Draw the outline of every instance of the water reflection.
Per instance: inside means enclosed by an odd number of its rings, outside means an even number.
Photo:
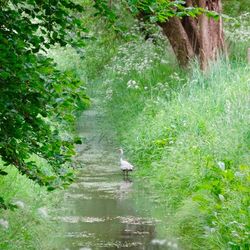
[[[126,179],[124,180],[120,183],[120,184],[117,194],[117,198],[121,200],[125,199],[127,198],[129,193],[130,193],[132,189],[133,183],[131,179]]]

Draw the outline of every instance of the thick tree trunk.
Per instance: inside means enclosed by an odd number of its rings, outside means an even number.
[[[163,33],[167,36],[174,51],[176,55],[178,61],[181,66],[187,66],[192,58],[196,55],[200,61],[200,65],[202,70],[206,70],[207,67],[210,60],[215,60],[218,56],[220,52],[225,48],[222,24],[222,19],[217,20],[208,17],[204,14],[203,14],[196,18],[186,17],[181,20],[175,17],[171,18],[164,23],[159,24],[163,29]],[[186,0],[186,7],[198,6],[210,11],[214,11],[220,13],[222,12],[221,0]]]
[[[176,55],[178,61],[181,66],[186,66],[189,62],[194,56],[195,54],[192,45],[186,32],[179,18],[175,17],[173,17],[166,22],[160,24],[163,30],[163,33],[167,36],[172,47]]]
[[[191,44],[193,48],[196,55],[200,54],[199,53],[200,47],[199,30],[198,27],[198,23],[197,19],[190,17],[184,17],[182,20],[182,24],[189,38]],[[186,0],[186,6],[189,7],[193,7],[194,3],[193,4],[194,0]]]
[[[199,17],[200,39],[200,45],[201,43],[200,52],[200,64],[202,69],[205,70],[207,67],[209,61],[211,60],[215,60],[218,56],[220,52],[220,51],[224,49],[224,42],[222,24],[221,16],[217,22],[214,18],[209,18],[204,14]],[[199,6],[203,8],[207,8],[208,10],[215,11],[219,13],[221,13],[222,7],[221,9],[221,4],[220,0],[212,0],[208,1],[204,0],[199,0]]]

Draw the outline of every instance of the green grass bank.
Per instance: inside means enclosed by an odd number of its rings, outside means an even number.
[[[99,32],[99,38],[86,47],[83,54],[86,59],[80,60],[78,56],[71,58],[70,64],[77,62],[77,74],[81,75],[88,82],[89,92],[93,91],[92,96],[97,99],[101,110],[105,114],[104,129],[107,123],[107,134],[112,129],[112,133],[118,144],[123,147],[126,153],[126,157],[136,166],[135,178],[144,178],[146,183],[159,194],[159,201],[166,206],[166,214],[170,214],[166,220],[166,227],[163,233],[167,237],[171,235],[179,238],[180,245],[189,246],[189,249],[250,249],[249,218],[250,192],[249,150],[250,142],[249,119],[249,105],[250,69],[246,62],[245,53],[247,45],[245,40],[231,46],[234,54],[230,54],[230,60],[221,59],[214,63],[206,73],[201,72],[195,62],[189,69],[185,70],[178,68],[171,50],[159,31],[154,31],[154,37],[145,41],[136,24],[131,26],[129,32],[123,34],[123,38],[113,43],[112,33],[107,37],[107,31]],[[59,61],[64,57],[64,63],[72,54],[71,49],[56,53]],[[237,51],[242,51],[241,55],[237,57]]]
[[[39,249],[43,250],[50,249],[58,249],[59,243],[55,237],[63,230],[56,222],[52,220],[54,212],[59,205],[60,207],[60,197],[57,190],[52,193],[48,193],[47,189],[40,186],[23,175],[20,175],[16,168],[12,167],[4,168],[7,173],[9,174],[0,178],[0,192],[6,204],[12,204],[16,206],[16,209],[0,209],[0,222],[1,226],[0,231],[0,249],[8,250],[25,249]],[[48,167],[42,162],[38,162],[40,167],[45,169]]]

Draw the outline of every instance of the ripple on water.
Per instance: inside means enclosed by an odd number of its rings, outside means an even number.
[[[119,219],[121,223],[125,224],[138,225],[153,225],[158,222],[160,221],[152,219],[146,218],[137,217],[131,216],[117,216],[116,219]]]
[[[129,229],[127,229],[123,230],[127,233],[137,235],[148,235],[151,234],[147,231],[137,231]]]
[[[65,236],[65,237],[70,238],[91,238],[95,237],[95,234],[94,233],[84,232],[68,232]]]
[[[95,190],[110,191],[117,190],[117,187],[119,187],[120,182],[79,182],[78,184],[87,189],[92,189],[94,188]]]
[[[100,181],[104,181],[108,178],[105,176],[81,176],[77,178],[79,181],[91,182],[95,181],[93,182]]]
[[[144,244],[142,242],[138,242],[138,241],[133,242],[115,241],[111,242],[103,241],[97,241],[95,242],[90,242],[91,246],[99,249],[104,248],[117,248],[115,249],[125,248],[140,247]],[[78,244],[78,247],[83,247],[82,244]]]
[[[84,194],[80,194],[76,193],[77,194],[71,193],[65,193],[64,196],[66,198],[79,199],[90,200],[93,198],[90,196],[88,196]]]
[[[107,219],[96,217],[89,217],[73,216],[58,216],[60,217],[55,217],[54,219],[62,222],[69,223],[81,223],[79,222],[90,223],[103,222]]]
[[[70,188],[76,188],[77,189],[81,187],[76,183],[72,183],[70,186]]]

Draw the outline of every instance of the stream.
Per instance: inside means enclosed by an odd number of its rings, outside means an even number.
[[[58,215],[57,220],[60,221],[65,229],[63,250],[85,250],[106,249],[110,250],[115,249],[128,249],[135,250],[146,249],[150,250],[159,249],[178,249],[177,243],[169,241],[165,239],[159,238],[156,227],[162,222],[150,216],[152,209],[159,209],[156,204],[152,207],[150,202],[153,198],[153,195],[146,191],[146,185],[142,180],[133,178],[133,172],[128,179],[124,179],[119,167],[119,154],[112,142],[104,136],[98,124],[101,122],[97,112],[92,110],[86,110],[79,120],[79,136],[83,139],[84,143],[77,148],[78,154],[77,159],[83,166],[78,175],[76,182],[72,184],[64,195],[64,202],[66,207]]]

